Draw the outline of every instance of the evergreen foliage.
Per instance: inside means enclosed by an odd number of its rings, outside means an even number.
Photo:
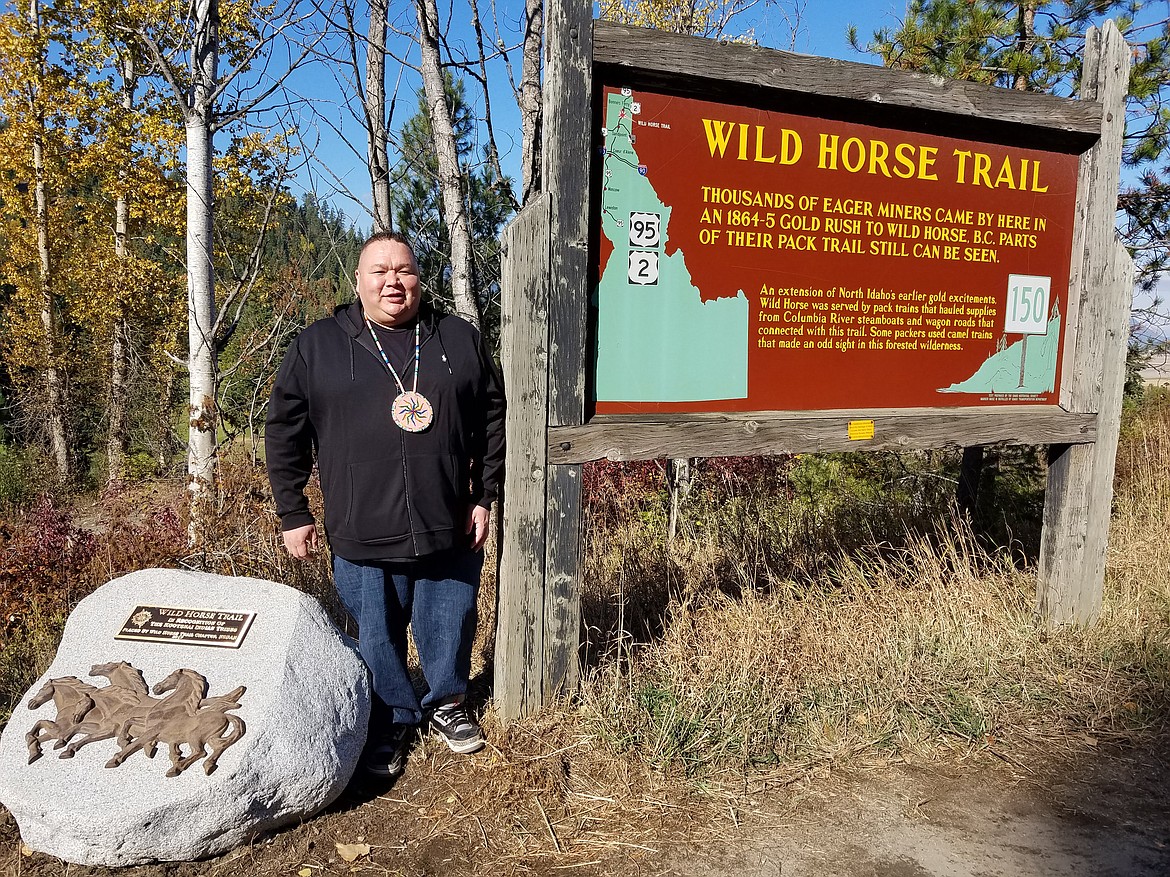
[[[304,327],[331,314],[335,306],[353,299],[353,274],[364,238],[341,213],[307,193],[299,204],[286,198],[274,212],[269,221],[256,289],[249,298],[232,335],[223,349],[220,406],[221,427],[228,438],[244,434],[253,453],[258,453],[258,436],[275,373],[292,338]]]
[[[450,272],[450,244],[438,179],[438,170],[425,95],[420,88],[416,113],[403,124],[400,137],[400,160],[395,172],[396,184],[392,189],[396,228],[413,242],[418,260],[424,289],[439,310],[452,311]],[[491,161],[476,162],[477,121],[465,95],[464,82],[446,73],[445,90],[451,108],[464,187],[463,201],[471,220],[473,259],[473,285],[480,307],[486,337],[493,341],[498,336],[500,275],[499,233],[512,212],[511,179],[495,175]]]
[[[910,0],[904,20],[896,27],[876,31],[870,41],[863,44],[852,26],[847,35],[855,50],[877,54],[885,65],[1016,89],[1072,96],[1078,92],[1085,31],[1111,17],[1133,47],[1134,61],[1130,76],[1124,163],[1136,173],[1137,182],[1124,187],[1118,201],[1119,227],[1137,265],[1140,285],[1150,290],[1170,260],[1167,238],[1170,222],[1170,109],[1166,105],[1170,90],[1170,18],[1143,25],[1140,20],[1150,3],[1142,0],[1028,0]]]
[[[856,50],[876,53],[886,65],[1010,88],[1072,96],[1078,92],[1085,31],[1111,17],[1134,49],[1130,76],[1123,164],[1128,169],[1118,201],[1118,229],[1136,264],[1138,286],[1149,294],[1170,263],[1170,106],[1170,17],[1149,23],[1148,0],[931,0],[911,0],[900,26],[875,32],[871,41],[862,45],[854,27],[847,36]],[[1151,296],[1135,310],[1131,326],[1130,369],[1132,373],[1168,349],[1167,330],[1170,320],[1160,296]],[[1126,389],[1136,388],[1140,383],[1130,380]]]

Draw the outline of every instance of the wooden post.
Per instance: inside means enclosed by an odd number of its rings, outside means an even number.
[[[1131,260],[1117,242],[1114,224],[1130,59],[1129,46],[1111,21],[1101,29],[1093,28],[1086,34],[1081,98],[1100,100],[1104,109],[1100,139],[1082,158],[1078,188],[1079,196],[1069,300],[1076,308],[1069,321],[1064,363],[1066,371],[1062,383],[1062,405],[1072,413],[1098,412],[1097,442],[1090,444],[1051,446],[1039,565],[1037,607],[1046,624],[1088,623],[1100,612],[1127,343],[1127,321],[1132,299],[1133,269]]]
[[[503,719],[535,713],[548,699],[573,691],[579,676],[581,503],[581,464],[548,464],[547,431],[550,427],[575,427],[584,423],[589,224],[589,153],[591,138],[592,5],[580,0],[560,0],[547,5],[543,138],[543,195],[525,208],[505,233],[504,306],[502,341],[505,384],[508,395],[508,443],[495,662],[496,701]]]
[[[542,702],[541,678],[544,655],[544,565],[547,446],[549,222],[550,198],[545,194],[532,201],[506,229],[503,238],[501,339],[503,375],[508,396],[506,475],[497,603],[497,628],[494,655],[495,696],[499,711],[507,719],[533,712]]]
[[[543,132],[543,182],[551,201],[551,234],[552,246],[549,311],[549,363],[548,426],[579,426],[584,420],[587,332],[589,217],[589,156],[592,140],[592,3],[581,0],[553,0],[546,7],[546,69]],[[542,689],[545,700],[573,690],[578,680],[580,630],[581,466],[555,465],[548,468],[546,520],[545,601],[545,667]]]

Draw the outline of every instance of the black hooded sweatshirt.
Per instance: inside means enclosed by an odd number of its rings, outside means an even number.
[[[304,492],[316,456],[325,507],[325,531],[332,551],[350,561],[415,558],[470,544],[466,529],[470,505],[490,506],[502,490],[505,404],[501,378],[476,329],[460,318],[420,308],[420,350],[418,388],[435,409],[432,425],[420,434],[403,431],[391,419],[391,402],[399,392],[365,324],[360,304],[355,301],[305,329],[291,344],[280,369],[269,402],[265,439],[267,469],[283,531],[314,523]],[[413,348],[410,368],[398,373],[407,390],[413,389]]]

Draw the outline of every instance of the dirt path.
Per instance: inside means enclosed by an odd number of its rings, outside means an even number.
[[[1147,751],[1079,759],[1075,765],[1047,776],[1024,765],[975,768],[952,766],[932,769],[896,767],[810,790],[810,798],[792,812],[715,851],[709,850],[666,871],[683,877],[704,877],[709,874],[770,875],[777,877],[1127,877],[1166,877],[1170,872],[1170,773],[1163,758]]]
[[[315,819],[216,860],[113,870],[74,867],[48,857],[23,852],[10,816],[0,808],[0,874],[24,877],[265,877],[271,875],[383,874],[398,877],[462,877],[466,875],[580,875],[584,877],[833,877],[1166,877],[1170,872],[1170,760],[1163,749],[1110,751],[1084,746],[1077,757],[998,761],[988,758],[931,766],[902,765],[806,781],[798,787],[735,799],[725,813],[667,806],[649,824],[610,819],[589,855],[558,852],[536,823],[522,844],[537,855],[491,855],[516,836],[482,833],[467,819],[459,830],[438,831],[430,815],[448,801],[490,794],[489,763],[460,775],[440,764],[435,774],[419,769],[384,794],[359,794]],[[350,864],[338,857],[336,843],[368,843],[371,851]],[[446,788],[435,798],[435,777],[442,779]]]

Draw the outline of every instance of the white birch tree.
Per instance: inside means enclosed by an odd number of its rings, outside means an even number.
[[[527,205],[541,190],[541,132],[542,110],[541,64],[543,46],[543,0],[525,0],[525,22],[520,83],[515,89],[521,117],[522,149],[521,159],[522,177],[521,203]]]
[[[387,144],[388,140],[386,102],[386,53],[388,0],[371,0],[366,46],[366,69],[364,109],[367,137],[367,164],[372,186],[374,227],[379,231],[391,231],[390,165]]]
[[[448,228],[451,251],[451,287],[456,312],[479,329],[481,322],[481,314],[472,283],[472,239],[469,215],[463,196],[464,190],[452,115],[445,90],[440,49],[440,26],[436,0],[416,0],[421,56],[421,72],[429,113],[443,207],[443,218]]]
[[[39,0],[29,0],[28,16],[35,47],[33,75],[26,85],[28,97],[28,117],[31,124],[32,167],[34,176],[35,223],[39,269],[40,315],[42,330],[42,353],[45,364],[46,415],[51,451],[58,479],[66,483],[70,473],[69,458],[64,411],[65,405],[63,381],[57,362],[58,346],[58,320],[54,296],[54,270],[49,241],[48,173],[45,156],[46,120],[44,85],[47,78],[46,44],[41,27],[41,9]]]
[[[226,324],[215,303],[214,226],[215,134],[231,124],[242,120],[272,96],[311,49],[303,44],[289,51],[288,65],[274,78],[252,70],[279,42],[291,48],[291,39],[308,17],[293,0],[275,9],[244,0],[208,0],[193,0],[181,21],[171,18],[173,7],[145,4],[146,8],[128,6],[121,25],[143,46],[159,77],[163,79],[182,118],[185,132],[186,188],[186,240],[189,402],[187,472],[192,508],[192,537],[196,538],[204,501],[215,484],[217,452],[217,353]]]

